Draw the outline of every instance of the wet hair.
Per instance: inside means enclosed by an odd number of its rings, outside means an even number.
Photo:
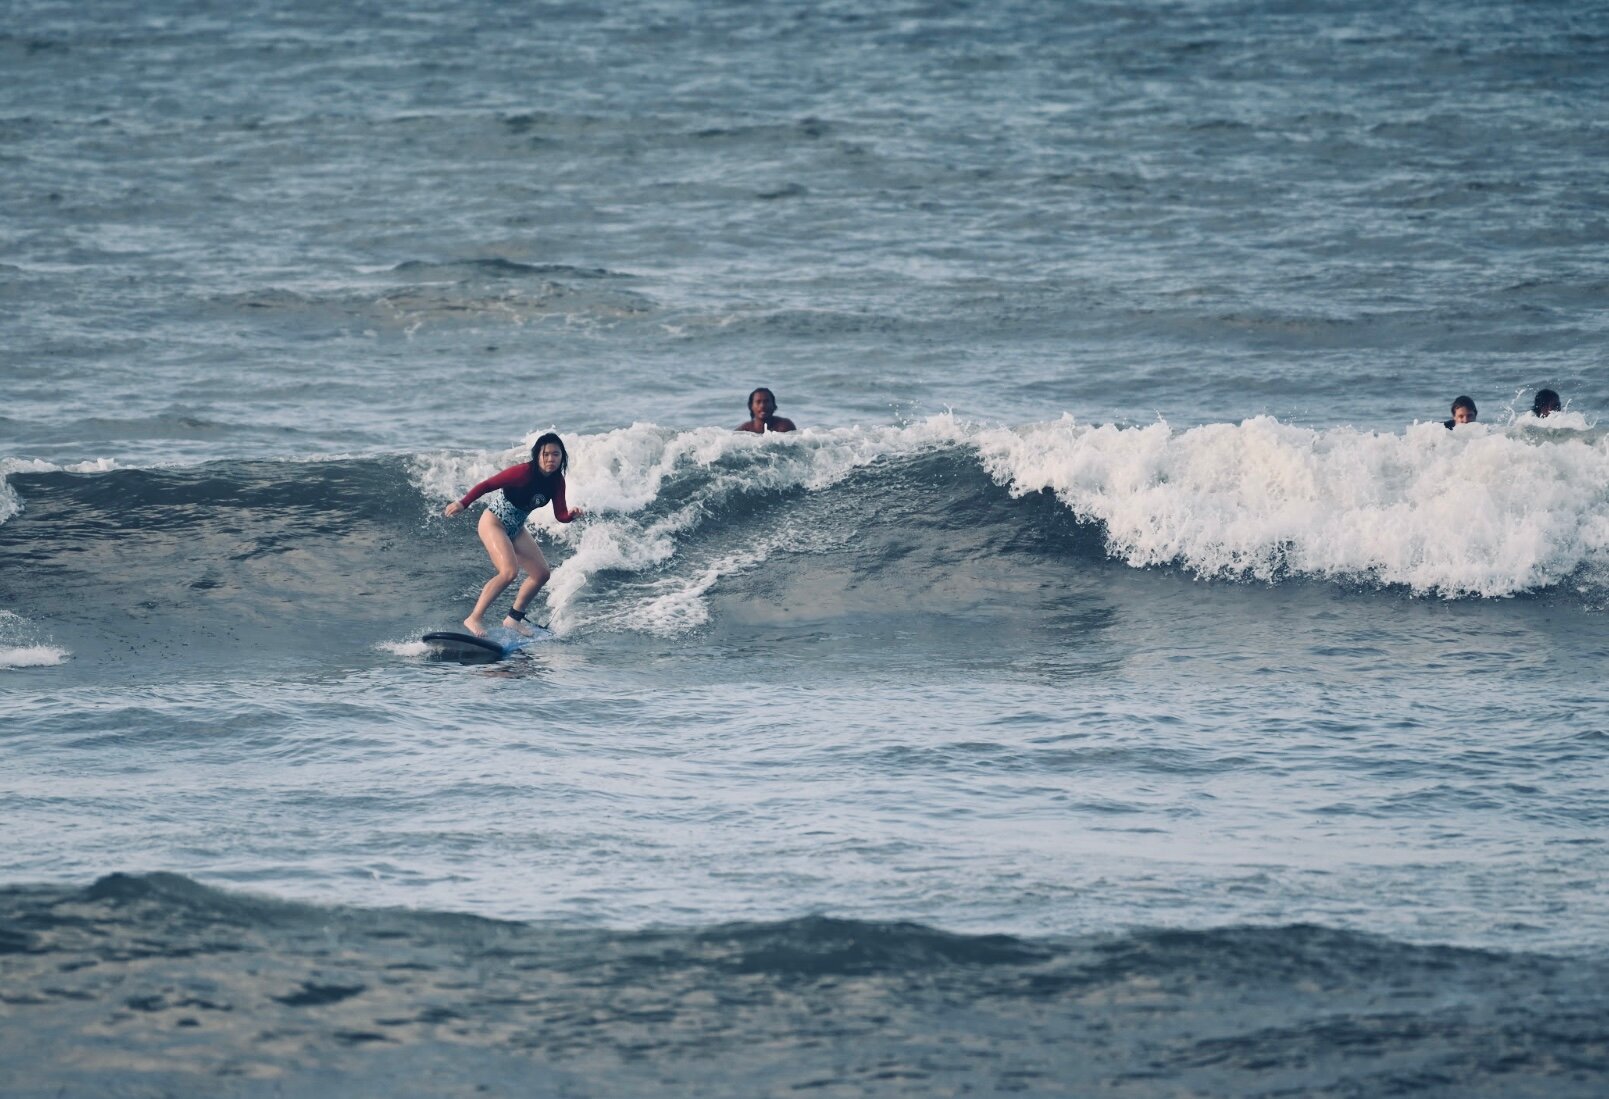
[[[559,466],[555,472],[554,476],[563,476],[567,469],[568,459],[567,449],[559,435],[550,431],[540,436],[532,445],[530,463],[540,474],[539,457],[542,450],[548,444],[555,444],[559,447],[561,455]]]
[[[1451,408],[1452,413],[1456,416],[1457,411],[1461,408],[1467,408],[1470,412],[1472,419],[1479,415],[1475,402],[1468,396],[1459,396],[1453,402]]]
[[[1536,393],[1531,411],[1534,415],[1543,416],[1553,412],[1560,411],[1562,407],[1560,398],[1556,391],[1549,388],[1542,388]]]
[[[774,408],[777,402],[774,392],[767,387],[761,386],[752,390],[747,399],[746,404],[746,410],[752,417],[753,413],[753,402],[755,397],[762,393],[768,395]]]

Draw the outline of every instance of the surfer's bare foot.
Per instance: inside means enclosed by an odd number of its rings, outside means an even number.
[[[478,637],[484,637],[488,631],[479,617],[472,615],[463,621],[464,626],[474,635]]]
[[[534,631],[523,622],[515,619],[511,616],[506,616],[501,624],[505,628],[511,629],[524,636],[529,637],[534,635]]]

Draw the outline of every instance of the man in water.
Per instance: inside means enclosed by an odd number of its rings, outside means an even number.
[[[1561,411],[1562,406],[1560,398],[1556,391],[1548,388],[1538,390],[1533,401],[1532,413],[1539,418],[1547,417],[1550,413]]]
[[[775,415],[777,404],[775,397],[770,388],[760,387],[752,391],[748,399],[748,409],[751,415],[751,420],[737,426],[735,430],[762,434],[766,432],[786,432],[795,430],[795,424],[789,419]]]
[[[1476,422],[1477,416],[1477,409],[1474,401],[1468,396],[1460,396],[1452,403],[1451,410],[1452,419],[1444,421],[1444,426],[1451,431],[1456,425]]]

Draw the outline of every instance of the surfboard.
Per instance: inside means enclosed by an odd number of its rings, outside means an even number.
[[[477,636],[466,632],[450,631],[438,631],[424,634],[422,640],[429,648],[433,657],[464,662],[488,662],[502,659],[534,643],[551,637],[550,631],[532,624],[533,636],[524,636],[514,631],[500,627],[493,628],[484,636]]]

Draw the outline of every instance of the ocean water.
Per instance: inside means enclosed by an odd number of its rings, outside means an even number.
[[[1050,2],[213,5],[155,0],[136,9],[13,0],[0,8],[0,1095],[1289,1095],[1600,1096],[1609,1086],[1609,424],[1609,122],[1609,9],[1600,3]],[[554,573],[535,607],[555,637],[494,665],[431,660],[419,635],[458,623],[490,571],[471,524],[440,509],[553,428],[566,437],[577,523],[531,519]],[[761,383],[801,430],[762,438],[732,432]],[[1442,428],[1457,395],[1477,400],[1479,423]],[[1528,413],[1541,386],[1565,397],[1558,415]]]

